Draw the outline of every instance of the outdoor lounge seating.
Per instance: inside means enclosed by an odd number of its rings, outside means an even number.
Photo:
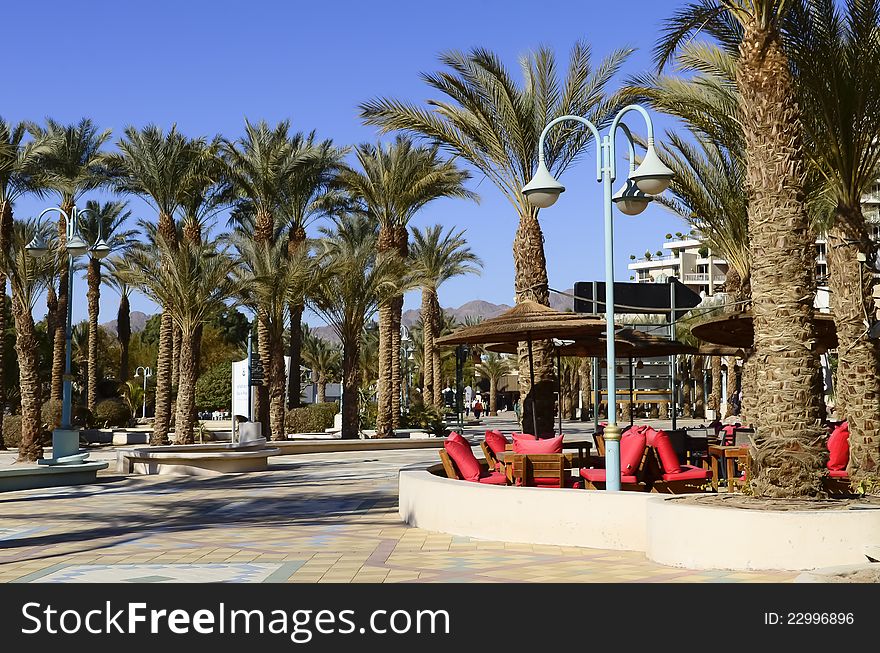
[[[621,438],[620,445],[620,484],[621,490],[648,491],[650,487],[646,475],[647,451],[645,434],[640,429],[628,429]],[[604,456],[592,458],[596,466],[580,469],[580,476],[584,479],[586,488],[600,490],[606,488],[606,469],[599,465],[604,465]],[[603,446],[599,451],[605,451]]]
[[[496,485],[507,485],[507,475],[497,471],[491,471],[488,467],[486,462],[479,461],[474,455],[470,444],[458,433],[452,432],[444,442],[444,448],[438,450],[447,478]]]
[[[712,472],[703,468],[687,464],[682,464],[668,433],[649,428],[645,432],[649,453],[648,470],[647,474],[651,492],[676,494],[702,492],[707,491],[706,486],[712,478]]]
[[[583,487],[583,483],[578,479],[573,479],[566,464],[566,456],[560,452],[550,454],[516,454],[513,458],[513,469],[512,473],[515,485],[527,487],[549,487],[564,488],[568,487],[578,488]]]
[[[829,459],[827,463],[828,475],[825,480],[825,489],[832,495],[846,494],[850,493],[850,480],[846,468],[849,461],[849,437],[848,422],[844,421],[835,426],[826,443],[829,453]]]
[[[485,438],[480,445],[488,465],[490,469],[494,468],[497,471],[503,471],[503,466],[502,455],[505,451],[510,449],[511,444],[503,435],[499,430],[486,430]]]

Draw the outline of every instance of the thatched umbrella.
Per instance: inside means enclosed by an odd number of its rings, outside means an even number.
[[[496,317],[485,320],[478,324],[461,328],[451,334],[437,339],[434,343],[441,346],[471,344],[512,343],[527,342],[529,358],[530,387],[534,387],[533,353],[532,344],[533,340],[566,339],[573,340],[595,337],[605,331],[605,320],[598,318],[585,316],[581,314],[560,312],[533,301],[525,301]],[[533,429],[537,431],[535,411],[532,409]]]
[[[742,311],[713,317],[691,327],[691,332],[694,337],[707,343],[738,349],[749,349],[753,347],[754,341],[754,329],[751,311]],[[816,326],[817,344],[817,349],[821,354],[838,346],[834,317],[826,313],[816,313],[814,321]]]

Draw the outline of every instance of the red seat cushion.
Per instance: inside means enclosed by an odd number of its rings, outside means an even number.
[[[844,470],[829,470],[829,476],[833,478],[848,478],[848,473]]]
[[[849,459],[849,434],[847,421],[836,427],[827,441],[827,445],[830,455],[827,464],[828,469],[834,471],[845,470]]]
[[[445,441],[456,441],[460,443],[465,445],[470,446],[470,444],[463,436],[453,430],[447,437]]]
[[[644,433],[631,431],[622,437],[620,443],[620,468],[621,474],[632,474],[638,470],[646,445],[646,437]]]
[[[606,482],[606,469],[582,468],[580,471],[580,476],[591,482]],[[626,475],[622,474],[620,478],[621,483],[637,483],[639,479],[634,475]]]
[[[468,444],[463,444],[456,440],[448,440],[444,441],[444,448],[454,463],[463,479],[471,481],[476,481],[480,478],[481,470],[480,465],[471,448]]]
[[[655,432],[653,439],[653,445],[659,456],[663,470],[664,475],[673,475],[681,472],[680,462],[669,437],[663,430]]]
[[[518,439],[527,440],[537,440],[537,437],[531,434],[523,433],[515,433],[517,432],[511,434],[514,442]]]
[[[562,453],[563,439],[564,436],[560,435],[552,438],[537,440],[530,440],[514,437],[513,449],[515,453],[528,454]]]
[[[485,441],[488,447],[497,455],[503,454],[508,443],[505,437],[501,433],[500,431],[488,430],[485,436]]]
[[[683,465],[674,473],[663,473],[661,477],[664,481],[685,480],[707,480],[712,478],[711,471],[689,465]]]
[[[535,485],[537,487],[554,487],[559,488],[560,486],[557,478],[549,477],[539,477],[534,479]],[[572,479],[568,474],[564,479],[562,487],[569,488],[579,488],[583,486],[583,483],[578,479]]]
[[[487,472],[479,476],[478,482],[483,484],[502,485],[507,485],[507,478],[504,473],[496,472]]]

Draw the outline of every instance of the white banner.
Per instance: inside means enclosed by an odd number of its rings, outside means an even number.
[[[250,418],[248,396],[249,398],[248,375],[248,362],[245,358],[243,361],[232,362],[232,412],[233,418],[237,415],[241,415]]]

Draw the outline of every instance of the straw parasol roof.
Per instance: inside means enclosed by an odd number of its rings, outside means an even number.
[[[573,339],[589,337],[603,332],[605,328],[605,320],[576,313],[563,313],[533,301],[525,301],[496,317],[485,320],[478,324],[461,328],[451,334],[437,339],[434,344],[445,346],[467,344],[481,344],[543,340],[554,338],[565,339]]]
[[[751,311],[745,311],[726,314],[706,320],[692,327],[691,332],[693,336],[705,342],[732,348],[747,349],[754,346],[754,332],[753,319]],[[818,351],[823,352],[838,346],[835,324],[832,315],[825,313],[815,313],[815,322],[817,330]]]
[[[630,328],[624,328],[617,331],[615,335],[615,355],[619,358],[647,358],[673,355],[678,354],[694,354],[699,352],[697,348],[675,340],[671,340]],[[585,357],[604,356],[606,352],[606,345],[607,341],[603,334],[588,338],[580,338],[571,343],[562,344],[559,348],[559,355],[564,356]],[[508,343],[497,343],[488,346],[487,350],[503,353],[515,353],[516,346]]]

